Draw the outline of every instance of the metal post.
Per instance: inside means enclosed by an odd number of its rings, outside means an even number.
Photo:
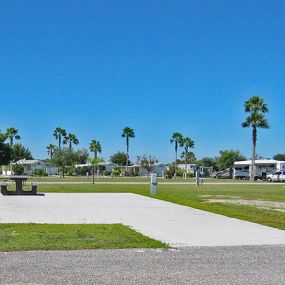
[[[157,174],[151,174],[150,187],[150,193],[153,194],[157,194]]]
[[[199,169],[197,169],[196,174],[196,186],[200,186],[200,173]]]

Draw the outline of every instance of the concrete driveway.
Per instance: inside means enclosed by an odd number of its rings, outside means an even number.
[[[147,236],[166,242],[175,247],[184,246],[222,246],[245,245],[270,245],[285,244],[285,231],[280,230],[199,210],[171,203],[134,194],[124,193],[49,193],[44,196],[0,196],[0,223],[60,223],[69,224],[102,223],[106,224],[117,223],[121,223],[129,226]]]

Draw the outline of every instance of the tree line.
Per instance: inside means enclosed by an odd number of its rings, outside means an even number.
[[[50,161],[63,168],[67,165],[71,165],[75,163],[85,163],[89,161],[98,163],[98,154],[102,152],[101,142],[96,139],[90,140],[89,149],[93,154],[93,159],[89,158],[88,149],[83,149],[74,151],[73,146],[79,144],[79,140],[75,134],[69,133],[61,127],[58,127],[54,130],[53,135],[58,144],[48,144],[47,149]],[[174,177],[177,177],[177,164],[185,164],[185,170],[188,163],[194,163],[205,166],[212,167],[215,169],[223,170],[233,165],[234,161],[243,160],[247,159],[239,151],[231,150],[220,151],[219,156],[214,158],[206,157],[197,161],[194,152],[190,149],[194,149],[195,143],[193,139],[187,136],[185,138],[180,132],[173,132],[169,142],[174,145],[175,160],[174,163]],[[259,128],[264,129],[269,129],[269,124],[265,115],[269,110],[267,104],[264,103],[264,99],[258,96],[253,96],[244,103],[244,110],[248,115],[242,125],[243,128],[252,128],[252,133],[251,178],[253,181],[255,177],[255,161],[257,157],[256,151],[257,139],[257,131]],[[12,127],[1,133],[0,131],[0,164],[5,165],[24,158],[29,159],[33,158],[29,149],[18,143],[13,143],[21,139],[18,129]],[[126,167],[127,170],[132,163],[129,158],[130,144],[130,139],[135,138],[135,130],[129,127],[124,127],[120,136],[125,139],[126,148],[126,152],[118,152],[110,156],[110,161]],[[152,165],[158,161],[153,157],[144,155],[143,157],[138,157],[137,162]],[[285,160],[285,154],[278,153],[273,158],[279,160]],[[178,156],[178,148],[183,148],[179,160]]]

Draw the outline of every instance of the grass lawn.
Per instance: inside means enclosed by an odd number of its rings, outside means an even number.
[[[83,185],[39,185],[39,192],[78,192],[82,193],[101,192],[128,192],[142,195],[200,209],[219,214],[270,226],[285,230],[285,212],[260,208],[255,206],[226,204],[220,203],[204,203],[209,197],[214,198],[225,199],[231,197],[236,197],[247,200],[257,200],[285,202],[285,186],[276,184],[264,185],[204,185],[198,188],[193,185],[158,185],[158,194],[153,196],[149,193],[149,185],[98,185],[87,184]]]
[[[63,182],[61,183],[68,182],[92,182],[92,177],[80,176],[66,176],[65,178],[53,177],[44,177],[46,176],[40,177],[41,176],[36,177],[32,176],[33,177],[29,177],[28,182]],[[150,178],[144,177],[102,177],[100,178],[95,178],[95,182],[127,182],[125,183],[132,182],[143,182],[148,183],[150,180]],[[217,183],[226,182],[232,182],[230,183],[238,182],[240,183],[245,182],[249,183],[250,181],[246,180],[228,179],[219,179],[207,178],[203,178],[204,183],[205,182]],[[186,180],[180,177],[176,179],[167,179],[159,177],[158,176],[158,181],[161,182],[173,183],[182,182],[190,182],[194,183],[196,179],[192,178],[187,178]],[[5,181],[10,181],[10,179],[8,178],[0,178],[0,181],[7,180]]]
[[[105,225],[96,224],[70,225],[46,224],[0,224],[0,251],[12,251],[35,250],[64,250],[87,249],[110,249],[133,248],[168,248],[167,245],[159,241],[151,239],[125,226],[119,224]]]

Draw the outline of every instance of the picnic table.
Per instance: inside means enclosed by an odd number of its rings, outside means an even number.
[[[8,190],[8,186],[7,182],[3,182],[1,185],[1,191],[2,195],[37,195],[37,185],[34,183],[32,183],[32,189],[30,190],[24,190],[23,187],[28,179],[28,177],[26,176],[11,176],[10,178],[12,182],[15,182],[16,187],[16,191]]]

